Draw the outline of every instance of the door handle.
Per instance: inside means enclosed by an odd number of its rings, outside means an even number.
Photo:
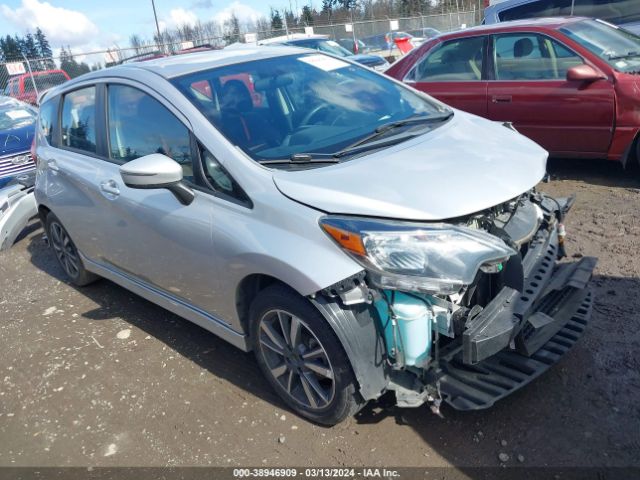
[[[114,199],[118,197],[120,193],[117,183],[113,180],[105,180],[100,183],[100,189],[103,193],[107,194],[107,198]]]
[[[495,103],[511,103],[512,99],[512,95],[494,95],[492,98],[492,102]]]
[[[47,167],[52,171],[57,172],[59,171],[59,167],[56,162],[55,160],[48,160],[47,163]]]

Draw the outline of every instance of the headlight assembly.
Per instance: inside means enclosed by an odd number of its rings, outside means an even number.
[[[413,224],[400,222],[371,220],[329,216],[321,219],[320,225],[337,243],[368,270],[373,281],[383,288],[421,291],[427,293],[452,294],[457,292],[465,285],[471,284],[480,268],[486,271],[499,271],[504,261],[517,252],[498,238],[481,230],[446,224]]]

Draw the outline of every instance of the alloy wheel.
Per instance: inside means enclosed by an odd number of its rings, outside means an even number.
[[[50,228],[51,244],[61,265],[67,274],[72,278],[76,278],[79,273],[79,268],[80,262],[76,248],[65,230],[58,222],[52,222]]]
[[[264,314],[260,320],[259,329],[259,341],[261,354],[272,376],[287,394],[296,402],[309,409],[320,410],[328,406],[335,396],[335,374],[328,356],[322,344],[304,321],[294,315],[282,310],[271,310]]]

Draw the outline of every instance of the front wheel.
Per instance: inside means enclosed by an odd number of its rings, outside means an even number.
[[[262,371],[275,390],[288,406],[303,416],[319,424],[334,425],[355,414],[362,404],[356,391],[356,382],[348,359],[336,335],[317,309],[306,299],[285,287],[277,285],[269,287],[260,293],[251,306],[251,335],[255,356]]]

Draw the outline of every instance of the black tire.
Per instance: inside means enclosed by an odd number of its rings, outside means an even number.
[[[100,278],[100,277],[86,270],[83,264],[77,249],[68,233],[58,218],[51,212],[46,217],[45,227],[51,248],[53,249],[59,264],[72,283],[77,286],[84,286],[94,282]]]
[[[355,414],[364,403],[357,392],[356,381],[349,360],[338,338],[321,314],[309,301],[285,286],[275,285],[262,290],[252,303],[250,311],[252,347],[261,370],[274,389],[287,405],[297,413],[319,424],[332,426]],[[285,348],[281,348],[271,338],[276,338]],[[288,331],[289,335],[283,337],[283,331]]]
[[[637,138],[635,144],[635,155],[628,159],[627,166],[629,171],[636,179],[640,178],[640,138]]]

